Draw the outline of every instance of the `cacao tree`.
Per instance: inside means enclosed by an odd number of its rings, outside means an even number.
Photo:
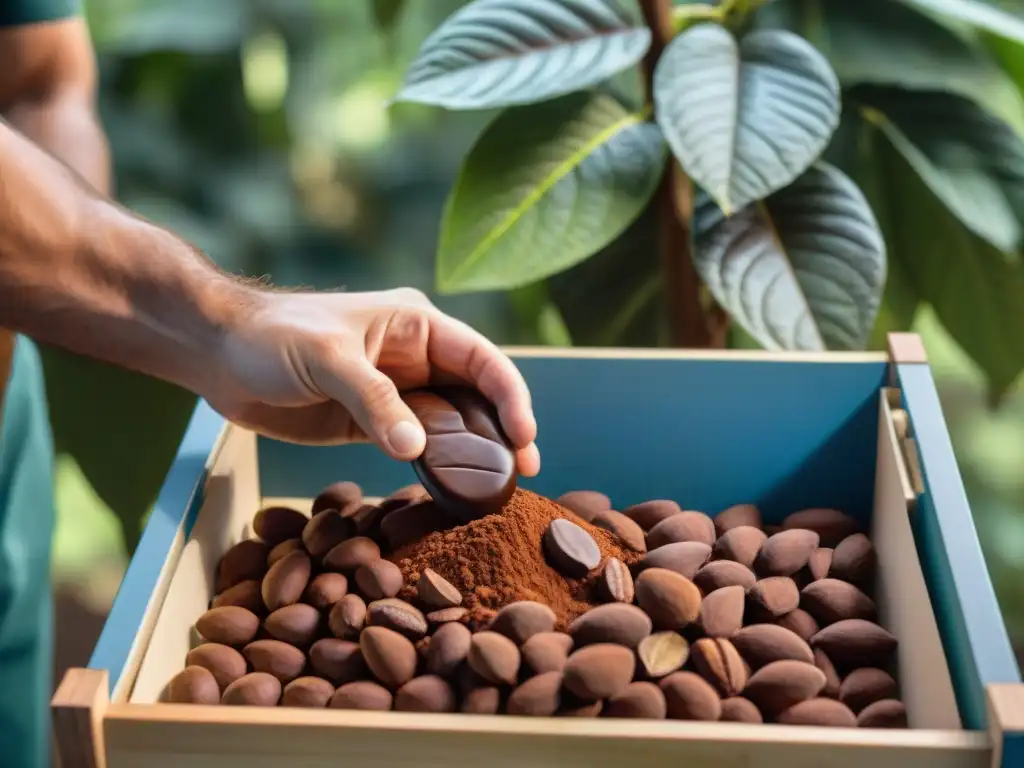
[[[717,3],[650,0],[472,0],[453,13],[423,42],[394,99],[452,110],[495,110],[495,115],[466,156],[446,204],[435,258],[439,292],[508,291],[546,339],[561,344],[716,346],[735,344],[799,350],[856,349],[877,344],[887,331],[909,328],[919,308],[929,304],[948,331],[984,371],[997,401],[1024,369],[1024,140],[1024,15],[1007,0],[723,0]]]

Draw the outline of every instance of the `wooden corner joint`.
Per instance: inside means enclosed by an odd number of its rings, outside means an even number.
[[[1023,764],[1024,758],[1024,683],[994,683],[986,686],[986,695],[988,715],[988,726],[993,748],[991,768],[1012,768]]]
[[[109,702],[109,690],[108,673],[104,670],[74,668],[67,671],[51,701],[51,710],[55,738],[62,768],[105,768],[106,760],[103,738],[102,722]]]
[[[906,364],[928,364],[927,356],[920,334],[905,332],[895,332],[887,334],[887,345],[890,362],[895,365]]]

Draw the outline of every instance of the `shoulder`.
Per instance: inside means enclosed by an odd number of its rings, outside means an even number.
[[[63,19],[81,14],[81,0],[0,0],[0,27],[9,27]]]

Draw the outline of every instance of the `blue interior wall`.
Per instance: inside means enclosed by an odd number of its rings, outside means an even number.
[[[531,387],[538,422],[543,468],[539,477],[522,482],[524,487],[552,497],[568,490],[587,488],[606,492],[618,508],[653,498],[672,498],[685,507],[715,513],[737,502],[758,502],[768,520],[777,520],[789,512],[812,506],[834,506],[868,520],[873,500],[879,387],[884,386],[887,368],[883,360],[863,362],[777,362],[734,360],[520,358],[516,361]],[[417,479],[410,465],[392,461],[370,446],[309,448],[261,439],[260,462],[262,492],[268,496],[311,496],[335,480],[354,480],[370,495],[383,495]]]

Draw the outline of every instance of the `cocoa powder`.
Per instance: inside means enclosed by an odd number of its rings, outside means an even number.
[[[594,590],[604,562],[613,556],[629,565],[640,556],[621,547],[611,533],[588,523],[547,498],[519,489],[501,511],[458,527],[433,533],[396,551],[389,559],[397,563],[403,574],[406,587],[403,596],[414,597],[414,586],[425,568],[431,568],[461,591],[472,622],[486,622],[496,609],[518,600],[533,600],[549,606],[555,613],[561,628],[600,601]],[[589,533],[598,545],[602,556],[601,565],[582,579],[566,579],[546,563],[542,549],[542,537],[550,522],[557,518],[569,519]]]

